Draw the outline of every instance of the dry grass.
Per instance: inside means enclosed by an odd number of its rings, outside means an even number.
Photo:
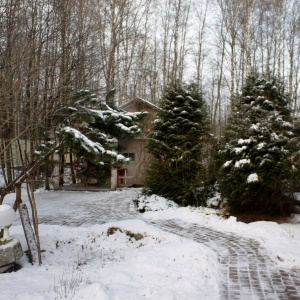
[[[142,239],[143,238],[145,237],[142,234],[138,233],[134,233],[130,231],[121,229],[118,227],[110,227],[109,229],[108,227],[107,234],[108,236],[113,234],[118,231],[119,231],[126,234],[131,240],[132,238],[135,239],[137,241]]]

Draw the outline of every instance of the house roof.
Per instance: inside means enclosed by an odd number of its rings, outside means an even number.
[[[121,108],[125,110],[129,108],[131,106],[135,104],[142,104],[146,106],[150,107],[156,110],[159,110],[160,108],[154,104],[144,99],[140,98],[136,98],[132,100],[121,106]]]

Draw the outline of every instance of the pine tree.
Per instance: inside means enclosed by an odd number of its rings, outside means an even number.
[[[257,74],[248,76],[241,95],[237,100],[238,105],[232,114],[225,132],[224,146],[220,153],[220,159],[222,166],[219,180],[222,195],[227,198],[228,204],[233,211],[257,211],[272,214],[284,214],[291,212],[293,190],[295,185],[294,180],[299,165],[294,154],[297,140],[296,133],[298,129],[294,126],[292,117],[288,107],[289,97],[284,91],[284,87],[275,77],[268,80]]]
[[[100,180],[105,179],[110,175],[110,171],[112,166],[116,167],[128,160],[122,155],[118,153],[118,146],[117,139],[128,139],[132,138],[140,133],[141,129],[138,123],[147,113],[143,112],[130,113],[119,109],[114,109],[107,105],[105,101],[100,99],[88,90],[80,90],[77,95],[77,99],[72,106],[66,107],[60,110],[58,114],[60,118],[64,120],[58,133],[61,140],[63,141],[64,147],[71,148],[76,155],[78,160],[91,167],[90,168],[82,167],[86,170],[82,173],[86,180],[90,177]]]
[[[207,115],[202,95],[193,85],[183,87],[178,85],[168,89],[161,102],[161,106],[153,125],[152,133],[148,142],[148,150],[153,156],[147,176],[146,183],[147,189],[149,193],[163,196],[173,200],[182,205],[195,204],[195,199],[193,195],[193,191],[201,182],[201,176],[203,172],[203,167],[201,163],[202,158],[201,153],[204,141],[207,139],[209,129]]]

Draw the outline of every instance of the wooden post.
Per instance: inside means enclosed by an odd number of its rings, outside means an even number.
[[[22,203],[21,194],[21,184],[17,184],[15,185],[16,191],[16,201],[14,207],[15,208],[16,207],[19,211],[20,216],[25,236],[27,243],[30,256],[32,264],[35,265],[40,265],[42,261],[39,261],[39,254],[38,247],[36,241],[35,235],[33,229],[31,225],[30,219],[27,207],[25,203]]]

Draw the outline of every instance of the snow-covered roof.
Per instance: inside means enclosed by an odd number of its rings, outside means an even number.
[[[159,110],[159,107],[152,103],[144,99],[140,98],[139,99],[138,97],[134,99],[121,106],[121,108],[125,110],[132,105],[137,103],[141,103],[152,108],[156,110]]]

